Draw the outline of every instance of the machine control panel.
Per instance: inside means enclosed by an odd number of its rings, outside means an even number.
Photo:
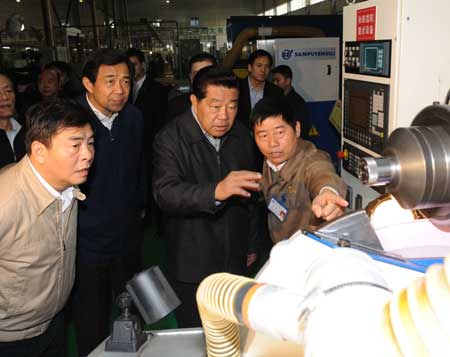
[[[361,158],[369,156],[367,153],[359,149],[348,143],[344,142],[343,145],[343,151],[344,153],[342,161],[343,168],[352,175],[358,179],[358,172],[359,162]],[[385,186],[375,186],[371,188],[376,190],[379,194],[385,193]]]
[[[382,84],[348,79],[344,79],[344,86],[343,131],[343,137],[361,145],[373,151],[381,154],[388,135],[389,95],[389,86]]]
[[[388,77],[390,76],[391,42],[390,40],[379,40],[375,41],[356,42],[354,41],[349,42],[345,42],[344,55],[344,62],[345,72],[349,73]]]
[[[348,73],[358,73],[359,75],[360,63],[360,43],[358,42],[347,42],[345,43],[344,54],[344,61],[345,71]]]

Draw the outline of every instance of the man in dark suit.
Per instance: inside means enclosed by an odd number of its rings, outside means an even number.
[[[282,89],[284,94],[292,108],[294,115],[295,119],[300,123],[301,127],[301,135],[300,133],[302,139],[309,139],[309,131],[311,127],[311,124],[308,117],[308,111],[306,103],[302,97],[296,92],[292,85],[292,77],[293,79],[292,71],[290,67],[286,65],[280,65],[272,70],[272,78],[275,85]]]
[[[153,155],[152,148],[155,135],[165,125],[165,117],[167,109],[168,93],[167,88],[150,77],[150,73],[146,71],[146,62],[144,53],[138,49],[132,48],[126,51],[127,58],[134,65],[134,83],[128,100],[137,107],[142,113],[144,126],[144,154],[146,165],[146,173],[148,178],[151,178],[152,159]],[[148,190],[147,205],[147,219],[151,221],[153,226],[157,226],[159,231],[161,217],[152,197],[150,190]]]
[[[132,81],[132,66],[125,54],[120,51],[111,49],[103,49],[92,53],[83,70],[82,82],[86,89],[86,94],[80,98],[80,102],[88,111],[91,117],[91,124],[95,133],[95,144],[96,156],[87,181],[80,187],[87,196],[85,201],[79,205],[77,252],[77,267],[74,294],[74,315],[79,354],[84,357],[109,335],[111,309],[116,297],[123,291],[127,280],[142,269],[142,213],[145,206],[146,188],[143,154],[143,120],[140,111],[135,107],[127,103]]]
[[[167,109],[167,89],[160,83],[152,79],[146,69],[146,64],[144,52],[134,48],[130,48],[126,53],[127,57],[134,67],[134,84],[129,99],[130,102],[140,109],[143,115],[144,123],[144,133],[147,146],[151,147],[151,143],[155,134],[163,125],[165,113]]]
[[[183,113],[191,107],[191,103],[190,98],[191,92],[189,91],[173,98],[169,103],[167,113],[167,120],[172,120],[177,116]],[[217,63],[216,59],[211,54],[203,52],[193,56],[189,61],[189,79],[192,86],[193,79],[198,71],[207,66],[216,65]]]
[[[259,217],[255,212],[254,197],[250,192],[258,190],[261,174],[255,171],[253,143],[249,130],[235,120],[238,98],[238,81],[232,72],[215,66],[209,66],[199,71],[193,80],[192,108],[169,123],[157,134],[154,144],[153,191],[155,200],[166,216],[165,238],[168,245],[168,267],[173,286],[182,303],[175,313],[180,327],[192,327],[201,325],[196,305],[195,296],[199,283],[210,274],[220,272],[246,274],[248,268],[256,259],[256,240],[259,228],[263,223],[258,221]]]
[[[253,52],[249,57],[248,70],[248,77],[239,81],[240,90],[239,99],[239,104],[237,118],[242,123],[248,128],[250,129],[249,124],[250,113],[256,103],[264,97],[271,97],[276,96],[281,97],[283,94],[281,90],[273,84],[267,80],[270,73],[270,69],[273,64],[273,60],[271,54],[264,50],[259,49]]]
[[[0,168],[8,164],[19,161],[25,154],[24,130],[17,120],[14,118],[15,106],[15,101],[16,97],[13,83],[9,77],[6,74],[0,73]]]

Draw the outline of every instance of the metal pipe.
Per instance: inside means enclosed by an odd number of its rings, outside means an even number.
[[[91,11],[93,30],[94,38],[94,42],[97,49],[100,48],[99,33],[99,29],[97,23],[97,15],[96,4],[96,0],[91,0],[90,5],[91,3]]]
[[[103,0],[103,7],[105,22],[105,28],[106,38],[108,43],[108,47],[111,48],[113,47],[112,34],[110,24],[110,17],[109,4],[109,0]]]
[[[177,62],[176,64],[177,70],[177,77],[178,79],[182,77],[181,58],[180,43],[179,34],[179,30],[178,23],[179,22],[175,21],[176,29],[176,46],[175,46]]]
[[[62,26],[62,22],[59,15],[54,2],[55,1],[51,0],[51,2],[52,10],[54,14],[59,26],[61,27]]]
[[[72,6],[73,0],[70,0],[68,4],[68,5],[65,18],[64,25],[65,26],[67,26],[69,22]]]
[[[113,31],[116,41],[119,36],[118,28],[118,24],[116,10],[116,1],[114,0],[112,0],[112,14],[114,26],[114,31]]]
[[[55,39],[53,27],[52,7],[52,3],[51,0],[41,0],[41,4],[43,16],[44,24],[44,28],[47,46],[51,48],[53,52],[55,46]]]
[[[128,40],[128,44],[131,45],[131,36],[128,21],[128,5],[127,0],[123,0],[124,10],[124,19],[126,24],[126,28]]]
[[[224,60],[224,66],[230,69],[233,67],[240,55],[243,47],[249,40],[258,38],[267,37],[275,38],[280,37],[302,37],[306,38],[321,37],[326,37],[326,35],[322,29],[304,26],[285,26],[281,27],[270,27],[248,28],[245,29],[240,32],[234,41],[232,49],[228,52]]]

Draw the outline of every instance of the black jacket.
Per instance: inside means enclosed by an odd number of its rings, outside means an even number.
[[[238,111],[237,115],[237,119],[249,129],[249,124],[250,114],[252,109],[251,106],[250,91],[249,87],[248,78],[239,80],[239,91],[240,89],[239,98]],[[263,97],[279,97],[283,96],[282,90],[270,82],[266,81],[264,86],[264,90]]]
[[[148,73],[138,93],[138,95],[134,104],[142,113],[144,121],[145,139],[152,141],[158,130],[164,125],[165,119],[165,114],[167,110],[167,89],[161,84],[151,78]],[[130,93],[130,98],[132,97]]]
[[[8,164],[13,163],[19,161],[25,155],[25,151],[24,136],[25,136],[23,127],[17,134],[14,140],[14,152],[5,131],[0,129],[0,169]]]
[[[164,124],[165,120],[165,113],[167,110],[167,89],[160,83],[151,79],[148,73],[138,93],[138,95],[134,104],[141,112],[143,117],[143,140],[144,156],[146,160],[146,171],[147,177],[151,178],[151,168],[153,140],[156,134]],[[132,98],[131,93],[129,98]]]
[[[286,97],[292,107],[294,114],[295,118],[301,123],[301,139],[309,139],[309,132],[311,125],[308,114],[308,111],[306,103],[302,97],[297,93],[293,87],[292,87],[290,91]]]
[[[168,104],[168,108],[166,116],[167,121],[171,121],[172,120],[178,116],[181,115],[189,109],[191,108],[191,103],[190,98],[191,92],[187,92],[189,93],[183,93],[171,99]]]
[[[215,202],[215,187],[231,170],[254,170],[253,143],[248,131],[242,124],[236,122],[228,134],[222,138],[219,153],[207,140],[193,116],[191,111],[187,111],[166,125],[154,140],[153,192],[155,200],[166,216],[165,235],[168,241],[169,270],[173,278],[179,281],[197,283],[210,274],[224,271],[239,274],[246,274],[246,255],[250,252],[255,252],[258,226],[258,216],[254,212],[253,199],[243,199],[234,197],[219,205]]]
[[[145,174],[143,156],[143,146],[142,133],[143,123],[141,113],[134,106],[127,104],[113,123],[111,132],[105,127],[95,115],[86,100],[86,95],[81,95],[80,102],[91,114],[91,121],[95,134],[95,156],[93,164],[90,170],[87,182],[80,186],[81,191],[87,196],[86,200],[79,203],[78,245],[78,257],[82,260],[93,262],[101,262],[106,258],[124,255],[127,239],[133,239],[132,232],[139,215],[145,204]]]

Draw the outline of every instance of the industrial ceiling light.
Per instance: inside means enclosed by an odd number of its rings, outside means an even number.
[[[170,0],[165,0],[166,4],[170,4]]]

